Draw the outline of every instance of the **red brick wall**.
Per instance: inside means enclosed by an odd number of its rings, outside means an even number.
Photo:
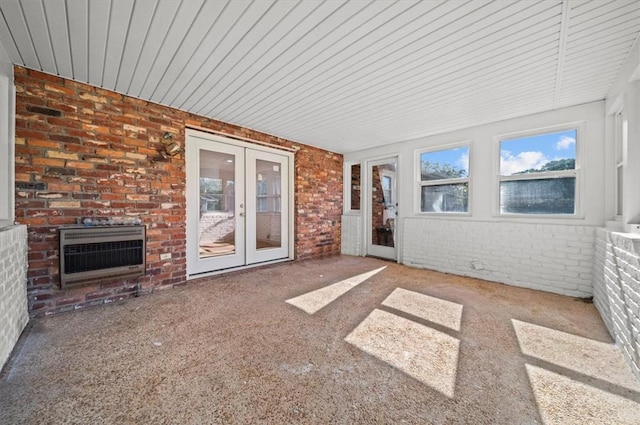
[[[29,240],[28,294],[30,311],[35,315],[70,310],[113,301],[186,282],[185,179],[185,163],[182,155],[154,163],[164,132],[172,132],[175,141],[184,146],[185,124],[222,131],[277,145],[300,148],[295,157],[295,257],[299,259],[338,254],[340,249],[340,218],[342,211],[342,156],[322,150],[72,81],[16,66],[16,220],[28,226]],[[60,226],[76,224],[80,217],[139,216],[147,229],[147,275],[139,279],[90,286],[61,291],[58,278],[58,241],[57,230]],[[172,252],[172,260],[160,261],[160,253]]]

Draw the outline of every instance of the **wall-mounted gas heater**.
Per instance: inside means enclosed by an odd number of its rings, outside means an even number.
[[[60,280],[62,289],[100,281],[122,278],[132,278],[144,275],[146,267],[146,227],[141,225],[119,226],[89,227],[79,227],[63,228],[59,230],[60,242]]]

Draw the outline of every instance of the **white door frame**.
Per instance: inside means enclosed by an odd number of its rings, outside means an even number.
[[[251,264],[260,263],[277,259],[287,258],[289,252],[288,248],[289,232],[286,212],[289,211],[289,198],[288,193],[290,189],[285,181],[281,181],[282,188],[281,199],[280,230],[281,228],[280,247],[266,248],[258,249],[256,242],[258,237],[257,232],[258,227],[257,220],[259,214],[257,210],[257,203],[247,201],[250,199],[255,201],[257,195],[256,191],[255,176],[257,175],[256,166],[258,160],[262,160],[276,163],[280,170],[281,179],[286,178],[289,174],[289,162],[286,157],[279,152],[277,154],[253,149],[246,149],[246,189],[245,193],[246,201],[246,220],[247,228],[246,237],[246,260],[247,264]],[[254,179],[250,179],[252,175]]]
[[[208,140],[191,136],[185,150],[185,161],[192,165],[186,167],[187,186],[186,184],[187,206],[187,266],[189,274],[197,274],[213,270],[226,269],[245,265],[245,237],[244,190],[245,186],[244,177],[244,149],[230,144],[218,143],[212,143]],[[200,153],[203,149],[234,156],[234,187],[235,191],[233,215],[234,227],[234,252],[229,254],[200,258],[200,247],[199,222],[200,216]]]
[[[294,225],[295,221],[294,210],[294,153],[261,145],[245,142],[198,130],[187,128],[185,136],[186,202],[186,233],[187,279],[191,279],[224,273],[233,270],[237,270],[254,267],[260,265],[293,260],[295,255],[294,234]],[[234,267],[216,270],[204,271],[198,267],[194,267],[194,259],[199,258],[199,237],[198,233],[199,207],[199,171],[195,164],[197,164],[200,146],[213,145],[219,143],[225,144],[250,150],[274,154],[288,158],[287,170],[283,171],[282,178],[287,180],[282,183],[287,185],[288,193],[287,199],[282,201],[282,212],[287,212],[289,223],[282,223],[287,232],[287,238],[282,245],[286,247],[286,257],[270,261],[269,260],[254,264],[247,264]],[[240,204],[245,202],[236,195],[236,212]]]
[[[364,180],[361,187],[366,189],[361,192],[364,197],[364,203],[362,211],[364,215],[364,229],[363,234],[365,242],[364,254],[367,255],[398,261],[399,256],[398,217],[397,213],[398,209],[395,210],[394,243],[394,247],[381,246],[372,244],[372,197],[372,167],[378,165],[394,163],[396,167],[393,192],[395,203],[398,202],[399,155],[392,155],[387,157],[372,159],[365,162],[365,169],[363,174]]]

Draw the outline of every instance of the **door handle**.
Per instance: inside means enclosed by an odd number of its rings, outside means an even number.
[[[245,215],[245,213],[244,212],[240,212],[239,215],[240,217],[244,217]]]

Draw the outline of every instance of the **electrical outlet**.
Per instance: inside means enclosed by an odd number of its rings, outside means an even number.
[[[628,232],[631,233],[640,234],[640,224],[628,224]]]
[[[172,256],[171,253],[164,253],[160,254],[160,260],[170,260]]]
[[[478,270],[483,270],[484,268],[484,266],[482,262],[477,260],[475,260],[471,262],[473,269]]]

